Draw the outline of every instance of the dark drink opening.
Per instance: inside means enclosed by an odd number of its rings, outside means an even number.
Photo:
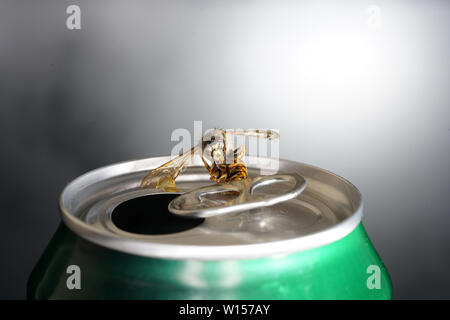
[[[140,197],[123,202],[114,209],[111,217],[113,222],[118,228],[128,232],[140,234],[153,235],[169,234],[189,230],[199,225],[205,220],[202,218],[181,217],[173,214],[168,211],[168,204],[179,194],[155,194]]]

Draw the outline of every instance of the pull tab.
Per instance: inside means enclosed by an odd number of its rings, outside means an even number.
[[[281,202],[287,201],[296,197],[302,193],[306,187],[306,180],[301,176],[295,173],[290,174],[285,174],[265,176],[260,176],[256,178],[230,182],[232,183],[204,187],[182,194],[171,201],[168,206],[168,210],[172,213],[180,216],[205,218],[249,210],[261,207],[271,206]],[[288,189],[280,193],[275,194],[259,192],[257,188],[282,182],[291,185]]]

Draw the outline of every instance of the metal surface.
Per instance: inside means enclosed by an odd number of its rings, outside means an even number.
[[[168,207],[169,211],[175,214],[183,216],[207,218],[233,213],[242,212],[264,207],[272,206],[278,203],[290,200],[300,195],[306,186],[306,180],[300,175],[294,173],[292,174],[261,176],[251,179],[237,181],[233,181],[232,183],[209,186],[204,187],[187,192],[179,196],[170,202]],[[256,192],[265,186],[289,182],[292,186],[286,190],[274,190],[278,192]],[[231,194],[231,200],[226,198]]]
[[[362,206],[359,191],[346,180],[321,169],[290,161],[280,160],[280,173],[294,173],[305,178],[306,186],[303,192],[292,199],[272,206],[207,218],[202,222],[185,231],[159,235],[129,233],[117,227],[111,217],[118,213],[118,207],[128,203],[145,203],[124,213],[128,218],[131,213],[140,215],[165,214],[186,221],[192,219],[169,214],[166,204],[175,196],[156,190],[138,188],[140,180],[148,170],[166,162],[168,158],[157,158],[129,162],[98,169],[84,175],[69,184],[61,195],[61,209],[64,222],[58,229],[30,276],[26,295],[31,299],[390,299],[392,295],[391,281],[384,265],[370,241],[361,222]],[[255,166],[249,169],[250,179],[245,182],[250,194],[284,194],[293,188],[292,184],[268,183],[277,176],[256,179],[258,187],[250,188],[260,171]],[[217,184],[211,183],[201,164],[188,168],[176,181],[181,192],[198,189],[208,183],[217,191]],[[67,268],[74,265],[81,270],[81,290],[69,290]],[[371,282],[368,270],[378,269],[376,284]],[[159,225],[156,218],[153,225]]]
[[[342,239],[321,247],[284,256],[275,256],[266,258],[208,261],[159,259],[137,256],[103,248],[77,236],[62,223],[32,273],[29,280],[27,294],[29,299],[248,299],[252,300],[279,299],[390,299],[392,295],[392,286],[388,273],[360,223],[352,232]],[[81,269],[81,290],[68,290],[66,282],[69,276],[66,272],[69,265],[78,265]],[[376,266],[380,268],[378,290],[368,287],[368,266]]]
[[[127,199],[161,192],[157,190],[142,190],[138,186],[145,173],[169,160],[169,156],[126,162],[105,167],[91,171],[71,182],[63,191],[60,198],[60,205],[63,221],[69,228],[81,237],[102,246],[127,253],[150,257],[173,259],[219,260],[226,259],[244,259],[276,256],[305,250],[329,244],[349,234],[359,224],[362,214],[362,201],[360,193],[350,182],[323,169],[296,162],[285,160],[279,160],[279,173],[296,173],[304,177],[307,183],[305,190],[296,198],[268,207],[206,219],[200,226],[186,231],[165,235],[144,235],[129,233],[115,227],[111,220],[111,211],[119,204]],[[196,159],[192,167],[188,167],[176,181],[181,193],[210,184],[209,175],[205,172],[200,159]],[[249,177],[259,176],[262,165],[249,166]],[[250,159],[249,163],[257,163],[256,159]]]

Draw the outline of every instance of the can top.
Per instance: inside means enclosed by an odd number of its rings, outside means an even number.
[[[229,183],[203,187],[192,190],[180,195],[171,201],[168,206],[168,210],[172,213],[186,217],[195,217],[208,218],[233,213],[247,211],[254,209],[259,209],[270,206],[293,199],[300,195],[306,186],[306,182],[304,178],[295,173],[280,175],[271,175],[259,176],[255,178],[248,178],[244,180],[234,181]],[[267,188],[266,185],[284,182],[282,188],[279,184],[277,188]],[[293,185],[291,187],[285,188],[286,182]]]
[[[361,195],[357,188],[345,179],[325,170],[302,163],[286,160],[278,160],[279,166],[278,174],[298,174],[306,179],[306,187],[301,194],[290,200],[267,207],[257,208],[242,212],[210,217],[200,221],[187,220],[189,228],[176,232],[161,234],[146,234],[130,232],[118,227],[114,221],[114,214],[119,207],[131,200],[148,198],[148,208],[144,215],[156,215],[155,211],[162,210],[156,207],[156,197],[167,194],[155,189],[141,189],[139,185],[142,178],[150,170],[170,160],[170,157],[158,157],[120,163],[93,170],[77,178],[66,186],[60,197],[60,208],[63,221],[73,231],[81,237],[101,246],[131,254],[157,258],[214,260],[229,259],[244,259],[277,256],[318,247],[335,241],[349,234],[360,223],[363,207]],[[213,185],[199,158],[194,158],[193,163],[177,178],[177,185],[181,194],[207,185]],[[249,177],[256,177],[260,175],[260,169],[268,170],[271,159],[247,157],[248,162],[257,164],[248,166]],[[262,191],[269,194],[278,192],[282,186],[269,185]]]

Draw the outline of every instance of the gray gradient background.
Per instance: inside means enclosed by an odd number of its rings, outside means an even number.
[[[0,0],[0,133],[1,149],[0,298],[25,298],[26,279],[59,223],[57,200],[60,190],[71,179],[91,169],[119,161],[168,154],[173,146],[169,136],[174,128],[193,129],[193,120],[204,120],[204,129],[215,126],[239,128],[279,128],[282,136],[280,147],[281,156],[326,168],[347,178],[360,188],[365,200],[365,226],[391,274],[396,298],[449,298],[450,274],[450,114],[449,97],[450,3],[445,1],[339,1],[339,5],[320,1],[10,1]],[[82,8],[82,30],[70,31],[65,28],[66,6],[77,3]],[[366,23],[368,5],[378,5],[381,11],[381,29],[375,30]]]

